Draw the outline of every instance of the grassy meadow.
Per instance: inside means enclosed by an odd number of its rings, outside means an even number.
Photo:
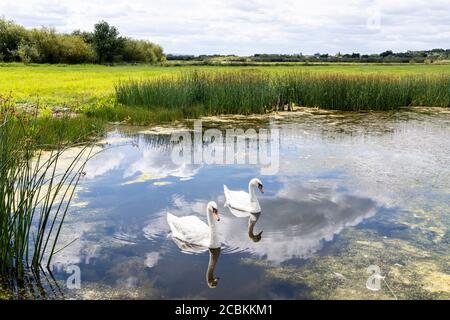
[[[177,67],[144,65],[132,66],[116,66],[112,67],[99,65],[27,65],[15,63],[11,64],[0,64],[0,93],[12,93],[18,103],[38,102],[43,106],[67,106],[75,108],[91,103],[95,103],[100,98],[114,97],[114,85],[119,81],[134,80],[140,80],[162,76],[180,74],[196,70],[217,72],[224,71],[235,71],[248,70],[272,73],[282,73],[288,71],[306,71],[316,73],[372,74],[401,75],[428,74],[435,75],[443,73],[450,74],[450,65],[426,65],[422,64],[412,65],[336,64],[319,64],[307,66],[302,65],[284,66],[273,66],[269,64],[259,67],[237,67],[226,66],[222,67],[210,66],[181,66]]]
[[[25,107],[39,105],[43,115],[51,115],[52,110],[62,109],[84,114],[89,118],[95,118],[101,121],[126,122],[130,124],[141,125],[177,120],[187,117],[194,117],[209,113],[241,113],[262,112],[261,101],[254,105],[248,105],[251,101],[246,102],[239,98],[244,87],[247,92],[254,83],[245,84],[240,86],[230,82],[227,86],[234,86],[234,97],[221,106],[211,108],[211,103],[218,102],[224,99],[219,97],[220,87],[216,86],[217,91],[209,93],[216,96],[209,99],[209,105],[194,103],[184,104],[179,108],[168,108],[169,101],[179,98],[179,94],[172,92],[175,80],[166,81],[166,99],[158,101],[153,101],[149,112],[149,105],[142,103],[141,108],[135,107],[137,103],[116,95],[116,88],[127,83],[150,83],[155,79],[160,85],[166,79],[178,79],[196,72],[204,74],[237,73],[250,73],[262,77],[269,76],[283,78],[279,75],[308,73],[318,77],[322,75],[337,76],[374,77],[388,78],[393,77],[428,77],[437,79],[450,74],[450,65],[416,64],[308,64],[292,64],[283,66],[267,63],[261,66],[200,66],[184,65],[180,66],[162,65],[119,65],[115,66],[95,65],[61,65],[5,63],[0,65],[0,93],[13,95],[16,103]],[[371,105],[360,107],[339,106],[346,103],[348,99],[340,99],[340,103],[322,107],[350,110],[370,109]],[[300,103],[305,100],[296,98],[291,102]],[[315,90],[317,98],[322,95],[321,91]],[[257,90],[265,87],[252,86]],[[270,98],[267,103],[274,103]],[[387,107],[374,109],[389,109]],[[308,105],[322,105],[313,103]],[[248,104],[242,108],[243,103]],[[388,99],[384,103],[392,101]]]
[[[447,79],[450,74],[450,65],[426,64],[327,64],[319,63],[306,65],[301,63],[281,65],[268,63],[257,66],[195,66],[187,64],[175,67],[171,64],[153,65],[82,65],[2,63],[0,67],[0,94],[14,96],[15,103],[27,109],[39,105],[40,114],[48,117],[58,109],[85,115],[88,122],[92,120],[97,131],[101,131],[99,122],[124,122],[135,125],[145,125],[201,116],[207,114],[230,113],[258,113],[265,112],[282,103],[293,103],[302,105],[344,110],[383,110],[395,108],[399,105],[424,104],[446,106],[448,95]],[[208,93],[203,92],[203,98],[186,98],[186,90],[193,90],[192,81],[185,81],[196,73],[206,75],[210,74],[214,81],[205,81],[201,86],[208,89]],[[146,101],[140,96],[144,82],[146,89]],[[271,85],[261,83],[263,79],[271,78]],[[79,130],[76,122],[72,121],[73,132]],[[221,74],[227,74],[227,79],[217,81]],[[415,87],[422,89],[413,91],[413,82],[422,84]],[[251,74],[251,79],[242,78],[242,74]],[[140,88],[130,95],[132,86]],[[438,84],[443,79],[445,84]],[[382,85],[389,82],[388,86]]]

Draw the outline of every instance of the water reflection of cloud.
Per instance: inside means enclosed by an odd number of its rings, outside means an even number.
[[[58,241],[59,247],[65,247],[64,249],[54,255],[52,259],[52,265],[59,270],[65,270],[66,267],[70,265],[89,264],[91,259],[97,256],[99,250],[104,244],[100,241],[92,239],[88,239],[85,235],[93,234],[98,226],[98,222],[85,222],[75,219],[75,221],[69,221],[68,225],[63,228]]]
[[[185,180],[191,178],[197,174],[199,169],[199,165],[193,165],[188,163],[176,164],[171,160],[170,155],[167,151],[159,150],[152,148],[146,148],[140,157],[129,165],[124,172],[124,178],[131,178],[134,176],[138,175],[137,180],[141,176],[147,177],[147,180],[162,179],[171,176]]]
[[[370,199],[352,195],[340,194],[333,188],[320,190],[320,196],[309,197],[312,194],[317,194],[317,190],[297,186],[293,184],[287,184],[277,195],[270,197],[265,197],[260,200],[263,211],[254,229],[264,231],[262,239],[259,243],[254,243],[248,238],[247,225],[247,219],[239,219],[222,209],[222,218],[218,225],[218,229],[225,249],[224,253],[247,252],[279,264],[293,258],[305,258],[312,255],[321,248],[324,242],[332,240],[335,235],[341,232],[344,228],[357,225],[363,220],[375,214],[376,210],[376,203]],[[178,216],[193,214],[205,219],[204,213],[206,201],[186,201],[180,197],[174,199],[173,207],[169,211]],[[165,212],[161,212],[157,218],[152,219],[144,229],[144,233],[148,239],[153,239],[158,235],[169,232],[165,220]]]
[[[287,184],[281,192],[275,196],[262,198],[260,202],[263,209],[261,216],[254,229],[264,231],[262,239],[259,243],[250,243],[247,234],[247,225],[245,221],[239,222],[235,221],[224,226],[224,235],[225,243],[233,250],[244,250],[278,263],[294,258],[304,258],[313,254],[321,248],[324,242],[332,240],[335,235],[341,232],[344,228],[357,225],[363,220],[375,214],[377,206],[373,200],[356,196],[337,193],[335,189],[321,190],[321,197],[309,197],[309,193],[316,194],[316,190],[296,186]]]
[[[107,150],[97,155],[88,162],[86,166],[86,178],[93,179],[99,176],[105,175],[107,173],[111,171],[119,168],[126,159],[126,156],[124,152],[121,152],[117,150]]]
[[[334,118],[329,116],[322,120],[316,117],[313,127],[311,121],[298,121],[294,117],[290,123],[280,124],[281,147],[283,156],[280,161],[279,176],[297,176],[314,179],[321,175],[341,171],[346,175],[338,179],[320,179],[320,184],[329,183],[339,180],[340,185],[353,191],[353,193],[372,198],[388,206],[406,206],[410,198],[418,193],[423,194],[432,189],[449,186],[450,172],[445,164],[450,161],[447,150],[449,149],[448,128],[442,120],[419,122],[401,120],[392,116],[388,119],[378,119],[373,115],[351,121],[344,121],[349,115],[342,119],[335,118],[335,123],[326,123],[325,120],[330,121]],[[415,193],[411,191],[420,189],[428,191]]]

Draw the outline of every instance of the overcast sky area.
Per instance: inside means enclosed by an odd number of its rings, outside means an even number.
[[[107,0],[0,0],[0,15],[28,27],[52,26],[61,32],[70,32],[76,29],[90,31],[98,20],[105,20],[119,29],[121,35],[150,40],[162,45],[166,53],[189,54],[226,54],[249,55],[256,53],[295,53],[312,54],[317,52],[334,54],[338,52],[345,53],[379,53],[386,50],[400,51],[439,48],[450,48],[450,0],[342,0],[336,1],[314,0],[285,0],[281,1],[267,0]]]

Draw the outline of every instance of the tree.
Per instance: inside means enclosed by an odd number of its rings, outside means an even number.
[[[95,25],[94,31],[92,39],[92,44],[96,52],[99,63],[108,62],[112,62],[114,58],[119,52],[122,48],[124,43],[124,38],[120,37],[117,28],[109,25],[106,21],[101,21]]]
[[[8,62],[13,61],[20,60],[20,57],[18,53],[18,50],[20,43],[27,39],[27,32],[25,28],[12,22],[7,20],[0,17],[0,61],[4,61]]]
[[[92,44],[93,40],[93,33],[91,32],[84,31],[78,30],[76,30],[72,32],[72,35],[81,37],[87,44]]]
[[[393,55],[393,51],[392,50],[388,50],[386,51],[381,53],[380,56],[384,58],[385,57],[387,57]]]

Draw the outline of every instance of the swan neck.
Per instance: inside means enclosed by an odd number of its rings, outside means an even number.
[[[210,248],[209,250],[210,254],[209,257],[209,261],[206,276],[207,281],[208,285],[212,286],[216,286],[217,285],[216,281],[217,281],[214,276],[214,272],[221,250],[220,248]]]
[[[210,235],[210,248],[215,248],[220,247],[217,234],[216,225],[214,218],[213,219],[212,214],[208,209],[207,217]]]
[[[256,220],[249,218],[248,225],[248,234],[250,238],[254,237],[254,227],[256,223]]]
[[[258,220],[259,220],[260,215],[259,213],[257,214],[250,214],[248,222],[248,229],[247,229],[249,237],[252,238],[254,237],[254,228]]]
[[[252,182],[250,182],[248,187],[250,196],[251,202],[256,202],[257,200],[254,186],[253,186]]]

